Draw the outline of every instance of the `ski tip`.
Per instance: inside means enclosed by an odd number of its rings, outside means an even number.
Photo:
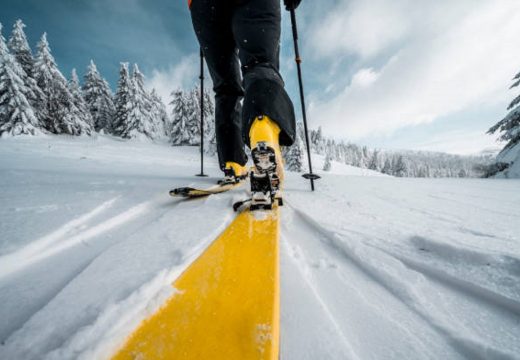
[[[180,187],[182,188],[177,188],[170,190],[169,194],[172,196],[181,196],[186,197],[190,196],[190,192],[194,191],[196,189],[189,187]]]
[[[236,212],[240,210],[246,210],[246,206],[249,211],[262,210],[271,210],[276,207],[279,207],[284,205],[282,197],[276,197],[274,203],[266,204],[253,204],[251,198],[236,202],[233,205],[233,210]]]
[[[245,205],[250,203],[251,201],[251,199],[248,199],[240,201],[234,203],[233,205],[233,209],[236,213],[238,211],[245,206]]]

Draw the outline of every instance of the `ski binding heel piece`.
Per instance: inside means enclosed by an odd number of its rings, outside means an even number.
[[[253,171],[250,176],[251,190],[252,195],[251,199],[250,210],[264,209],[268,210],[272,209],[275,198],[277,192],[277,188],[273,188],[272,175],[267,173],[263,174],[255,174]]]
[[[270,173],[274,173],[277,167],[275,151],[272,147],[268,146],[266,142],[258,142],[256,146],[252,151],[252,156],[256,171],[261,174]]]

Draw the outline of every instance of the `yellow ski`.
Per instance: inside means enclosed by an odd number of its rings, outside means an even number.
[[[203,197],[224,192],[228,191],[243,184],[243,181],[235,183],[221,184],[214,185],[207,188],[200,189],[202,188],[183,187],[177,188],[170,190],[169,194],[172,196],[178,196],[188,198],[192,198]]]
[[[245,211],[239,214],[233,222],[173,284],[176,292],[163,306],[158,312],[143,321],[112,359],[238,359],[244,360],[255,359],[278,359],[279,346],[279,211],[277,205],[271,211]]]

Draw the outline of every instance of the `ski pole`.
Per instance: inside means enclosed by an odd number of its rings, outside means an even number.
[[[300,97],[304,127],[306,145],[307,149],[307,153],[309,168],[309,173],[303,174],[302,176],[310,181],[311,185],[311,190],[314,191],[314,180],[320,179],[320,176],[313,173],[308,132],[305,102],[303,84],[301,66],[302,61],[299,53],[297,28],[295,10],[293,7],[290,11],[291,20],[293,37],[294,43],[295,61],[297,66],[297,72],[298,76]]]
[[[201,121],[200,127],[201,135],[200,146],[200,150],[201,162],[200,160],[201,169],[200,173],[195,176],[205,177],[208,175],[204,174],[204,116],[204,55],[201,47],[200,49],[200,77],[199,75],[200,83],[200,101]]]

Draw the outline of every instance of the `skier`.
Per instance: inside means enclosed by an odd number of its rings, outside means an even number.
[[[283,168],[280,145],[291,146],[295,138],[295,118],[293,105],[284,88],[284,83],[279,71],[279,60],[281,20],[280,0],[188,0],[194,29],[207,63],[212,80],[215,94],[215,123],[218,154],[220,166],[225,174],[225,181],[238,181],[248,176],[247,161],[244,144],[250,147],[254,165],[250,176],[253,204],[264,204],[269,206],[283,179]],[[283,0],[287,10],[295,9],[302,0]]]

